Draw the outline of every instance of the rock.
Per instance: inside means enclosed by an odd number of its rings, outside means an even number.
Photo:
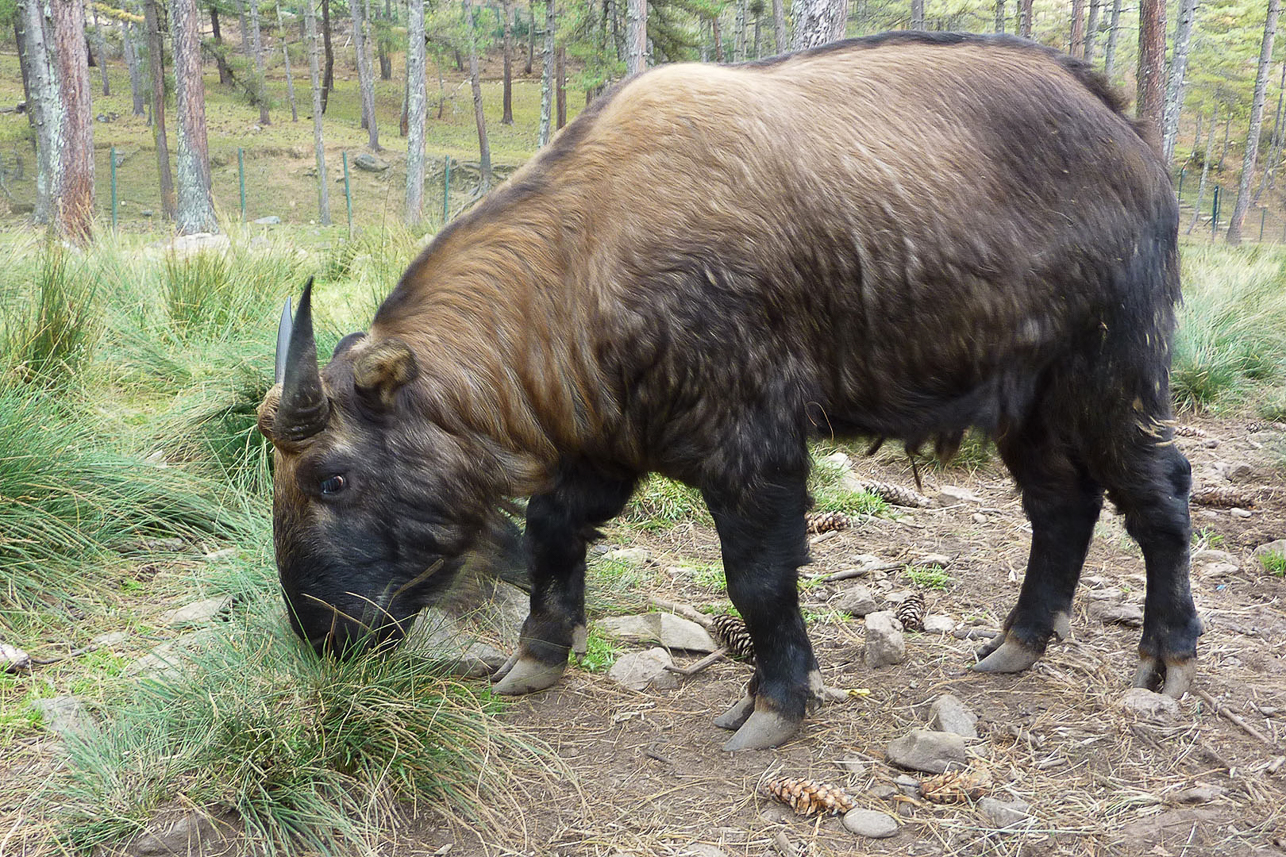
[[[208,628],[186,634],[179,638],[159,645],[127,667],[128,674],[161,680],[177,677],[189,664],[188,653],[208,644],[219,637],[219,632],[214,629]]]
[[[1225,478],[1234,483],[1244,483],[1251,479],[1253,475],[1253,467],[1248,463],[1243,461],[1229,463],[1223,473]]]
[[[233,600],[231,595],[220,596],[191,603],[179,608],[168,611],[159,617],[159,622],[170,626],[179,627],[207,624],[217,618],[231,607]]]
[[[203,846],[209,846],[224,839],[206,815],[193,812],[185,815],[167,826],[162,830],[146,833],[132,844],[129,852],[140,855],[183,855],[204,853]]]
[[[978,811],[991,826],[997,828],[1007,828],[1029,818],[1030,805],[1022,801],[1012,801],[1006,802],[990,797],[984,797],[977,804]]]
[[[916,729],[890,743],[885,752],[889,761],[902,768],[940,775],[950,769],[963,769],[967,767],[967,756],[964,737],[953,733]]]
[[[962,503],[981,505],[982,499],[975,493],[966,489],[954,486],[945,486],[940,489],[937,499],[940,505],[952,505]]]
[[[1124,591],[1117,587],[1104,587],[1087,590],[1084,595],[1088,601],[1118,601],[1124,598]]]
[[[877,605],[872,591],[868,586],[861,584],[853,584],[839,591],[829,602],[829,606],[836,610],[861,618],[876,611]]]
[[[684,847],[679,853],[679,857],[728,857],[727,853],[716,846],[700,843],[692,843]]]
[[[492,674],[506,662],[507,658],[504,653],[492,646],[473,639],[448,612],[435,607],[424,610],[416,619],[403,645],[409,650],[420,653],[428,660],[440,664],[454,674],[466,677],[483,677]]]
[[[1192,554],[1191,560],[1194,565],[1199,564],[1227,564],[1238,565],[1237,559],[1230,553],[1225,551],[1209,549],[1203,549]]]
[[[385,161],[368,152],[364,152],[354,157],[351,162],[356,169],[362,170],[367,172],[380,173],[389,169],[389,164]]]
[[[944,554],[936,553],[931,553],[923,556],[913,562],[912,565],[927,567],[936,565],[945,568],[950,565],[951,561],[950,557]]]
[[[154,216],[154,211],[151,209],[143,209],[140,211],[140,215],[146,218],[150,218]]]
[[[1204,579],[1228,577],[1234,574],[1239,570],[1239,566],[1233,563],[1227,563],[1220,562],[1204,564],[1198,567],[1198,576]]]
[[[1141,719],[1159,723],[1167,723],[1177,718],[1180,714],[1179,703],[1173,698],[1142,688],[1131,688],[1122,698],[1122,706],[1126,712],[1132,714]]]
[[[281,217],[273,215],[259,218],[253,221],[254,224],[263,225],[277,225],[281,223]]]
[[[1263,564],[1265,557],[1271,554],[1278,556],[1286,556],[1286,539],[1280,539],[1260,545],[1253,551],[1253,556]]]
[[[227,235],[216,233],[196,233],[175,237],[166,247],[176,256],[189,256],[204,252],[226,252],[230,247],[230,240]]]
[[[896,790],[905,795],[911,797],[919,797],[921,790],[919,779],[906,774],[900,774],[894,778],[894,782]]]
[[[823,460],[839,468],[847,469],[851,467],[851,459],[847,454],[841,451],[838,451],[822,458]]]
[[[1251,518],[1253,514],[1251,511],[1236,507],[1230,508],[1230,515],[1235,518],[1244,519]]]
[[[879,839],[891,837],[898,833],[899,825],[895,818],[885,813],[863,809],[853,809],[844,815],[843,820],[844,827],[854,834],[868,838]]]
[[[868,667],[875,668],[901,663],[906,659],[905,642],[901,628],[891,611],[870,612],[866,617],[865,660]]]
[[[1173,801],[1180,804],[1197,804],[1206,803],[1217,799],[1225,794],[1226,790],[1217,786],[1202,783],[1193,787],[1176,792],[1171,796]]]
[[[706,653],[715,651],[719,646],[705,629],[693,621],[668,613],[649,613],[638,615],[606,618],[595,623],[601,630],[620,639],[636,642],[659,643],[666,648]]]
[[[658,646],[642,652],[632,653],[619,658],[608,673],[610,678],[631,689],[641,691],[649,688],[656,689],[672,689],[678,686],[678,677],[665,668],[674,664],[668,652]]]
[[[603,560],[637,566],[647,565],[651,559],[650,551],[641,547],[632,547],[609,550],[602,555]]]
[[[16,673],[29,670],[32,665],[31,659],[28,653],[21,649],[4,643],[0,643],[0,672]]]
[[[988,521],[987,517],[981,513],[973,513],[972,518],[973,522],[979,524],[986,524]]]
[[[950,633],[954,630],[955,624],[954,620],[949,616],[941,614],[929,614],[924,618],[923,625],[925,633]]]
[[[85,707],[77,697],[69,695],[61,695],[56,697],[32,700],[31,704],[41,715],[46,728],[64,738],[72,734],[84,734],[96,728],[96,723]]]
[[[130,636],[128,632],[120,631],[115,631],[102,634],[95,637],[91,641],[94,645],[105,648],[112,648],[128,641]]]
[[[871,787],[867,790],[867,794],[878,800],[891,800],[900,794],[900,790],[894,786],[886,784],[878,784]]]
[[[869,764],[867,760],[859,758],[846,758],[839,761],[839,766],[848,773],[856,774],[860,775],[865,773]]]
[[[1088,613],[1091,619],[1095,619],[1105,624],[1119,624],[1129,627],[1140,627],[1143,622],[1143,611],[1141,607],[1133,604],[1116,603],[1109,601],[1093,601],[1089,606]]]
[[[936,731],[956,734],[969,739],[978,738],[976,727],[978,717],[954,695],[947,694],[938,698],[930,708],[930,727]]]
[[[237,548],[233,547],[223,549],[207,553],[204,557],[207,562],[216,562],[236,557],[239,552]]]

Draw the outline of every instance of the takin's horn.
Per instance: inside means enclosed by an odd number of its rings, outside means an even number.
[[[311,291],[314,280],[310,277],[301,296],[298,311],[288,331],[288,346],[283,360],[279,351],[277,364],[282,386],[281,398],[274,424],[274,434],[279,439],[298,442],[317,434],[325,428],[329,415],[329,403],[322,384],[317,359],[311,312]],[[283,324],[288,316],[288,304],[283,316]],[[283,332],[279,330],[279,350]]]
[[[293,319],[291,311],[291,300],[288,296],[283,306],[279,324],[275,356],[275,384],[282,384],[284,379],[289,343],[293,326]]]

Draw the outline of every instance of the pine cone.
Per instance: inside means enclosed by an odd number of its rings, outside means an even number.
[[[1245,508],[1253,507],[1257,501],[1254,492],[1235,487],[1223,487],[1205,488],[1192,491],[1189,499],[1192,504],[1224,508],[1236,507]]]
[[[784,778],[770,781],[763,787],[766,793],[792,808],[797,815],[832,814],[843,814],[854,808],[854,801],[843,789],[826,783],[821,783],[805,778]]]
[[[1194,426],[1184,425],[1176,425],[1174,429],[1175,436],[1203,439],[1207,437],[1207,432]]]
[[[807,533],[812,534],[819,534],[831,531],[848,529],[852,523],[851,518],[843,512],[832,511],[828,512],[811,513],[806,516]]]
[[[888,503],[901,506],[923,508],[931,505],[931,501],[926,497],[911,489],[889,483],[871,480],[862,480],[858,483],[862,490],[879,497]]]
[[[711,624],[717,640],[727,647],[731,655],[753,662],[755,657],[753,643],[747,628],[743,620],[730,614],[722,614],[711,617]]]
[[[991,784],[990,778],[985,772],[957,771],[945,773],[928,778],[921,783],[921,794],[926,800],[936,803],[953,803],[979,800],[989,792]]]
[[[914,592],[898,605],[895,610],[895,617],[902,625],[905,630],[912,631],[918,631],[923,630],[923,622],[926,611],[926,601],[924,595],[919,592]]]

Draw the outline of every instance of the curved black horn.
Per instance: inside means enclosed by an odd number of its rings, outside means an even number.
[[[274,383],[281,384],[284,380],[290,338],[293,328],[293,319],[291,311],[291,301],[289,296],[284,303],[279,324],[275,357],[275,378]]]
[[[313,281],[311,277],[305,287],[289,336],[282,378],[283,387],[276,422],[276,435],[280,438],[293,441],[299,441],[315,435],[325,428],[329,414],[329,404],[322,385],[317,359],[311,312],[311,292]]]

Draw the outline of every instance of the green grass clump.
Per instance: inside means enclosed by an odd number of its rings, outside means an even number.
[[[1279,577],[1286,577],[1286,555],[1270,552],[1261,556],[1260,560],[1265,570],[1274,576]]]
[[[916,587],[924,589],[946,590],[952,579],[941,566],[935,564],[927,566],[908,566],[905,571],[907,577]]]
[[[622,519],[643,529],[653,531],[668,529],[681,522],[694,521],[709,526],[714,526],[699,491],[688,486],[657,474],[651,474],[641,484],[622,515]]]
[[[79,849],[116,843],[139,832],[158,807],[176,805],[231,808],[253,847],[266,854],[372,852],[397,815],[397,801],[423,800],[483,824],[490,820],[488,805],[514,784],[517,769],[529,778],[547,768],[543,749],[499,728],[491,717],[498,705],[486,690],[441,677],[411,652],[362,656],[343,661],[317,658],[292,636],[274,605],[190,646],[175,673],[129,685],[121,700],[104,711],[105,727],[69,740],[66,770],[53,784],[64,842]]]
[[[591,673],[604,673],[611,669],[615,662],[619,657],[622,650],[615,642],[591,628],[586,640],[586,653],[577,660],[581,668]]]
[[[16,260],[13,268],[3,275],[5,282],[0,283],[15,296],[0,315],[5,327],[0,343],[3,365],[0,375],[21,382],[45,386],[59,385],[70,380],[89,363],[100,328],[94,298],[95,278],[88,273],[86,263],[72,261],[60,247],[43,252],[32,265],[32,257]],[[28,295],[23,281],[27,276],[33,281]]]
[[[839,512],[851,515],[884,515],[888,509],[888,504],[882,498],[865,491],[851,489],[845,485],[845,476],[848,472],[847,468],[824,457],[819,453],[814,453],[808,488],[814,500],[814,510],[821,512]]]
[[[1286,387],[1286,255],[1276,248],[1235,249],[1212,245],[1187,247],[1184,256],[1184,300],[1174,345],[1171,384],[1175,403],[1182,409],[1217,408],[1224,405],[1235,406],[1250,398],[1255,387]]]

